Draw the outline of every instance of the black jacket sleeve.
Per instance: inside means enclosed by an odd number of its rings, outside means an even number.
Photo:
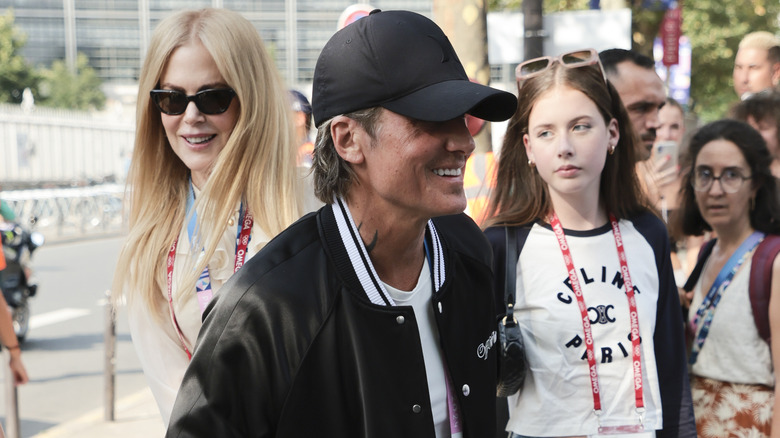
[[[273,239],[263,250],[275,250],[252,258],[226,282],[216,299],[207,307],[192,360],[186,372],[174,406],[166,437],[170,438],[199,437],[274,437],[294,373],[321,322],[328,304],[310,298],[307,287],[290,288],[289,279],[301,274],[287,263],[292,254],[305,252],[311,264],[323,263],[321,251],[307,244],[318,238],[314,220],[301,221],[287,229],[293,234],[311,236],[290,247],[281,245],[280,239]],[[320,277],[312,271],[306,278],[315,281]],[[296,330],[285,330],[281,327],[296,327]]]

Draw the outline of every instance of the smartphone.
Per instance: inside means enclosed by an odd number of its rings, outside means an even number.
[[[677,142],[673,141],[663,141],[655,145],[656,149],[656,160],[660,160],[663,156],[668,156],[667,160],[667,166],[677,166],[678,162],[678,149],[679,147]]]

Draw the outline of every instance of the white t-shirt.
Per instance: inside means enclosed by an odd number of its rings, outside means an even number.
[[[748,258],[734,275],[731,282],[723,292],[719,303],[715,310],[707,337],[692,368],[692,373],[699,376],[722,381],[744,384],[757,384],[774,387],[775,381],[769,344],[760,337],[754,321],[749,294],[749,281],[752,259]],[[689,313],[689,321],[693,320],[707,292],[701,289],[701,282],[697,282]]]
[[[575,296],[570,287],[566,266],[554,233],[550,228],[535,223],[529,232],[519,257],[515,313],[521,327],[530,368],[521,395],[509,397],[511,414],[507,429],[524,436],[596,436],[600,422],[595,414],[580,311]],[[566,237],[588,309],[594,339],[602,409],[600,420],[602,426],[623,426],[639,424],[639,418],[636,409],[630,335],[629,307],[620,273],[620,265],[611,226],[607,225],[594,230],[584,231],[566,231]],[[634,436],[651,437],[662,427],[662,411],[653,340],[659,292],[659,277],[654,249],[630,221],[622,220],[620,226],[638,307],[641,342],[642,375],[645,410],[643,421],[646,432]]]
[[[442,353],[438,340],[439,336],[431,303],[432,295],[432,284],[429,266],[426,258],[415,288],[411,292],[403,291],[392,287],[383,282],[384,287],[397,306],[409,306],[413,307],[421,342],[428,384],[429,395],[431,402],[433,419],[437,438],[459,437],[461,434],[451,435],[447,397],[447,392]]]

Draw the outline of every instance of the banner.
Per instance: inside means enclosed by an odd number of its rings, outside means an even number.
[[[663,52],[663,56],[662,60],[664,65],[668,67],[679,64],[679,42],[681,34],[681,27],[682,17],[679,3],[676,7],[669,9],[665,12],[664,18],[661,24],[660,33],[660,37],[662,42]]]

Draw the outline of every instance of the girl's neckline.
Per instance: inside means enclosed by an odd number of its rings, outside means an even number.
[[[563,229],[565,234],[568,236],[579,237],[588,237],[601,235],[607,233],[611,233],[612,231],[611,223],[608,221],[602,225],[591,229],[585,230],[572,230],[564,227]],[[552,232],[552,228],[551,224],[541,219],[536,220],[536,224]]]

